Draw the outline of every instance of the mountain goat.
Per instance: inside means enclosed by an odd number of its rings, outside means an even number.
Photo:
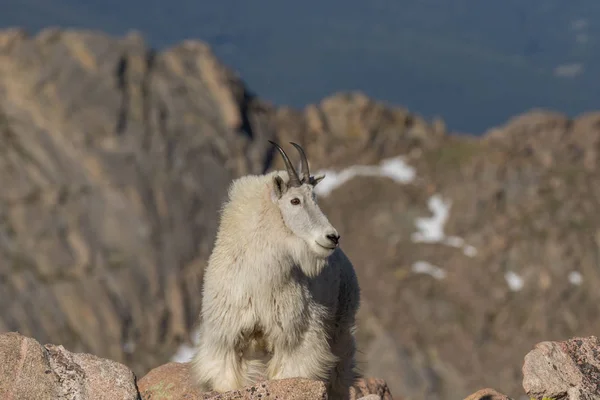
[[[192,377],[204,390],[229,391],[264,380],[298,377],[321,380],[327,383],[331,399],[346,399],[351,385],[357,377],[355,357],[355,315],[359,306],[360,294],[357,278],[352,264],[339,247],[340,236],[316,203],[314,188],[325,176],[310,176],[306,155],[300,146],[292,142],[301,156],[300,177],[283,149],[271,141],[285,162],[286,171],[276,171],[263,175],[244,176],[232,182],[221,216],[215,244],[204,274],[203,297],[197,347],[192,363]]]

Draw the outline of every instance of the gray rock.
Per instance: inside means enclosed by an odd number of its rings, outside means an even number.
[[[87,354],[78,354],[69,352],[62,346],[49,345],[42,346],[35,340],[16,333],[0,334],[0,399],[12,400],[135,400],[139,397],[133,372],[122,364]]]
[[[585,400],[600,399],[600,340],[594,336],[583,338],[573,338],[563,342],[552,342],[548,341],[537,344],[534,349],[526,355],[523,367],[523,386],[528,396],[538,400],[545,398],[571,400]]]

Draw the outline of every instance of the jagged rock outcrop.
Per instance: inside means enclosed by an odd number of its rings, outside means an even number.
[[[538,400],[546,399],[583,400],[600,399],[600,340],[594,336],[584,338],[580,337],[572,338],[563,342],[553,342],[549,341],[538,343],[533,350],[526,355],[523,367],[523,386],[527,394],[531,399]]]
[[[573,118],[539,109],[520,116],[478,138],[449,135],[441,121],[429,122],[403,109],[374,101],[359,93],[336,94],[302,110],[274,107],[253,96],[236,75],[218,62],[205,44],[191,40],[156,53],[135,33],[119,39],[96,32],[51,29],[32,37],[17,29],[0,33],[0,210],[0,331],[18,330],[44,343],[61,343],[73,351],[85,351],[126,364],[139,376],[167,361],[191,331],[199,309],[202,270],[212,246],[220,204],[231,178],[281,166],[266,139],[298,142],[306,148],[313,169],[330,169],[328,186],[344,168],[359,164],[374,167],[320,197],[322,207],[342,236],[342,245],[356,266],[364,297],[358,329],[363,371],[369,376],[382,376],[394,392],[412,399],[440,400],[462,398],[480,387],[497,387],[508,393],[519,393],[521,384],[519,366],[523,355],[537,342],[558,337],[587,336],[598,332],[600,221],[597,212],[600,196],[598,159],[600,146],[600,113],[592,113]],[[396,155],[404,158],[382,166],[385,176],[374,176],[381,162]]]
[[[43,346],[34,339],[13,332],[0,334],[0,398],[6,400],[138,400],[139,396],[133,372],[125,365],[89,354],[79,353],[72,353],[60,345],[47,344]]]

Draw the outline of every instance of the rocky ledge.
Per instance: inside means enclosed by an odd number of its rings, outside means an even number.
[[[235,391],[224,393],[198,391],[189,380],[189,364],[171,362],[153,369],[138,382],[134,373],[123,364],[86,353],[73,353],[60,346],[50,344],[42,345],[35,340],[15,332],[0,334],[0,399],[5,400],[93,400],[180,400],[279,399],[318,400],[327,399],[326,387],[322,382],[305,379],[290,379],[267,381]],[[378,379],[360,379],[351,390],[350,400],[392,400],[392,396],[385,381]]]
[[[319,400],[327,399],[326,387],[322,382],[299,378],[259,382],[255,385],[227,393],[201,392],[195,389],[189,378],[189,363],[170,362],[154,369],[138,381],[134,373],[123,364],[89,354],[68,352],[63,346],[50,344],[42,345],[35,340],[15,332],[0,334],[0,398],[8,400],[40,400],[53,399],[86,400],[154,400],[159,399],[170,400],[293,399]],[[584,338],[573,338],[563,342],[541,342],[525,356],[523,368],[523,389],[531,400],[588,400],[600,398],[600,340],[594,336]],[[386,382],[381,379],[367,378],[358,380],[351,390],[350,400],[393,400],[392,395]],[[512,400],[510,397],[487,387],[468,396],[465,400]],[[396,400],[405,398],[396,396]]]

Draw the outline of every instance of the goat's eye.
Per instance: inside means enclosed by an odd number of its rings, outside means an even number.
[[[300,200],[298,198],[294,198],[291,200],[291,204],[294,205],[298,205],[300,204]]]

